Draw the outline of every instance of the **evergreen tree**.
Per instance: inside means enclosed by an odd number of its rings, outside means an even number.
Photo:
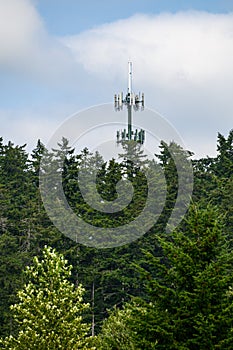
[[[80,284],[77,288],[69,281],[72,266],[68,266],[67,262],[61,254],[56,253],[56,251],[46,246],[43,252],[43,258],[41,261],[35,256],[33,265],[27,267],[26,272],[28,280],[24,287],[18,293],[19,302],[11,307],[14,313],[14,317],[19,326],[19,332],[16,336],[11,335],[3,340],[1,340],[1,349],[25,349],[46,350],[65,349],[69,350],[78,349],[91,349],[92,347],[88,344],[90,340],[88,337],[89,326],[82,321],[82,314],[88,308],[88,304],[83,303],[82,295],[84,291]]]
[[[161,151],[160,154],[155,154],[163,170],[167,185],[166,198],[166,202],[161,216],[159,222],[161,228],[163,231],[168,223],[170,230],[177,226],[188,208],[192,194],[193,180],[193,172],[191,162],[189,159],[192,154],[190,151],[186,151],[179,145],[173,141],[168,144],[162,140],[160,146]]]
[[[167,238],[166,242],[172,243],[180,253],[176,241],[177,231],[171,236],[161,237],[172,213],[179,215],[180,205],[175,208],[178,194],[182,202],[189,187],[183,187],[179,184],[186,178],[184,165],[191,154],[183,151],[179,145],[161,143],[161,153],[157,157],[159,164],[154,161],[150,162],[145,158],[139,144],[124,145],[121,161],[112,160],[105,163],[99,154],[91,154],[86,148],[78,155],[69,145],[68,141],[64,137],[53,152],[48,152],[40,140],[30,158],[25,150],[25,146],[15,146],[10,142],[5,145],[0,137],[0,244],[1,248],[0,259],[1,266],[0,273],[0,334],[4,336],[14,330],[9,305],[17,301],[16,292],[23,284],[22,267],[29,264],[33,256],[41,254],[41,249],[45,244],[51,246],[64,255],[74,267],[70,280],[78,287],[81,280],[85,288],[84,298],[85,302],[91,302],[91,307],[84,312],[84,322],[93,324],[97,335],[103,320],[114,306],[121,307],[125,302],[129,302],[131,296],[140,296],[137,300],[128,304],[121,310],[116,309],[110,319],[105,321],[105,338],[115,333],[115,348],[121,348],[122,344],[131,344],[132,336],[135,349],[151,349],[161,346],[161,338],[173,341],[173,330],[178,329],[175,310],[163,313],[159,317],[158,306],[161,301],[162,291],[158,297],[150,293],[157,278],[165,286],[172,286],[172,281],[167,281],[162,272],[162,265],[169,275],[173,272],[172,266],[178,264],[178,260],[174,262],[168,254],[161,240]],[[164,177],[159,175],[163,172],[166,178],[167,192],[165,207],[156,225],[136,241],[121,247],[100,250],[80,245],[74,234],[72,240],[60,233],[48,216],[39,192],[44,189],[51,192],[51,205],[55,207],[54,217],[64,223],[64,228],[68,227],[70,232],[74,231],[65,215],[59,215],[61,194],[63,190],[68,203],[76,215],[81,217],[87,222],[97,227],[119,227],[137,218],[144,208],[148,198],[148,184],[147,179],[148,169],[155,170],[151,176],[153,203],[157,206],[163,200],[162,191],[165,184]],[[224,240],[231,246],[233,218],[232,189],[232,130],[228,137],[218,134],[218,154],[216,158],[205,158],[193,161],[194,171],[194,202],[200,202],[199,215],[203,215],[208,201],[215,205],[223,216],[224,228]],[[79,187],[79,172],[87,169],[87,176],[96,174],[96,183],[91,183],[87,177],[84,189],[92,202],[93,184],[104,203],[114,201],[113,207],[117,212],[104,212],[93,208],[85,201]],[[115,201],[122,198],[117,192],[120,179],[123,183],[130,182],[133,189],[132,201],[119,212],[122,201]],[[179,232],[184,235],[183,243],[190,237],[191,223],[182,226]],[[230,286],[222,298],[224,306],[233,299]],[[230,328],[229,323],[222,331],[228,342],[219,344],[219,348],[227,348],[231,338],[230,333],[226,336],[225,330]],[[146,273],[143,280],[139,280],[139,270],[134,267],[139,263]],[[213,209],[210,209],[210,218],[206,217],[206,232],[211,230],[207,224],[211,225]],[[222,314],[228,323],[231,310],[229,305]],[[46,172],[45,180],[39,189],[39,174],[40,170],[42,175]],[[220,271],[224,271],[224,259],[219,263]],[[127,232],[124,231],[119,238],[122,242]],[[122,331],[122,343],[117,342]],[[177,305],[182,303],[176,295]],[[180,348],[190,346],[179,343]],[[190,252],[191,248],[187,246],[183,249]],[[62,179],[62,187],[56,186]],[[95,229],[89,234],[94,237]],[[200,237],[208,237],[201,232]],[[147,251],[146,259],[142,251]],[[193,316],[190,322],[190,329],[192,326]],[[192,238],[194,247],[197,242]],[[87,232],[87,244],[90,236]],[[154,256],[160,256],[159,262]],[[192,302],[187,297],[187,304]],[[129,330],[129,338],[125,337]],[[200,269],[197,264],[197,274]],[[229,263],[229,277],[231,272]],[[108,237],[103,237],[104,242]]]
[[[148,266],[152,265],[158,270],[154,276],[146,269],[142,269],[148,290],[147,302],[143,300],[138,300],[131,318],[141,325],[137,330],[138,337],[142,339],[146,336],[148,341],[157,341],[156,349],[187,349],[191,350],[212,349],[228,349],[232,341],[233,321],[233,308],[232,297],[229,293],[233,283],[233,255],[230,248],[229,239],[225,233],[222,219],[217,210],[209,205],[206,209],[192,205],[182,228],[176,229],[171,236],[162,236],[158,239],[162,249],[162,255],[157,257],[150,253],[146,253]],[[137,321],[138,309],[139,305],[146,310]]]
[[[233,128],[229,133],[228,137],[226,139],[222,134],[218,133],[218,139],[217,150],[218,152],[216,164],[216,174],[220,176],[226,178],[232,177],[233,171]]]
[[[105,322],[98,338],[102,343],[103,349],[124,349],[124,343],[130,344],[129,348],[136,349],[196,350],[217,349],[228,349],[232,348],[233,332],[233,295],[232,291],[233,279],[233,256],[221,222],[221,218],[215,208],[209,206],[205,209],[193,205],[183,225],[170,236],[161,235],[158,239],[162,249],[162,254],[156,256],[147,251],[141,269],[142,281],[147,287],[147,296],[143,298],[134,298],[131,303],[126,304],[124,310],[115,310]],[[149,268],[153,264],[153,275]]]
[[[10,312],[10,305],[16,302],[17,298],[16,293],[17,290],[23,286],[23,280],[22,271],[25,265],[28,261],[27,254],[20,252],[18,248],[19,246],[17,238],[13,236],[6,232],[5,232],[0,235],[0,296],[1,294],[0,303],[0,337],[9,334],[10,331],[13,331],[13,327],[12,316]]]

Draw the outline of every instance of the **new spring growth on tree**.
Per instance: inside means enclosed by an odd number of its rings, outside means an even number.
[[[7,349],[22,350],[27,349],[46,350],[65,349],[69,350],[84,349],[94,349],[89,344],[90,338],[88,334],[91,326],[82,322],[82,314],[90,305],[83,303],[83,297],[84,290],[80,284],[77,288],[69,280],[71,273],[72,266],[69,266],[63,256],[50,247],[45,246],[41,260],[35,257],[32,265],[26,268],[26,274],[28,282],[24,286],[18,293],[19,302],[11,307],[16,321],[19,327],[19,333],[15,336],[11,335],[0,342],[2,349]]]

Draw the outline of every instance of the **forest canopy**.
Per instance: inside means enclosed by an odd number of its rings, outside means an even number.
[[[120,158],[105,161],[99,153],[92,154],[87,148],[78,154],[64,137],[54,151],[48,151],[40,140],[30,154],[26,152],[26,146],[15,145],[11,142],[6,143],[0,138],[0,319],[0,336],[3,340],[10,335],[16,339],[22,329],[13,316],[11,305],[16,305],[20,302],[19,293],[28,281],[25,266],[30,270],[37,259],[41,260],[46,248],[53,249],[73,266],[67,280],[83,298],[80,314],[84,325],[90,325],[83,332],[84,338],[92,337],[92,342],[86,343],[87,348],[122,349],[230,349],[233,339],[233,276],[232,272],[233,188],[233,130],[226,136],[218,133],[216,157],[196,159],[178,145],[161,142],[160,151],[151,161],[144,157],[142,147],[135,147],[133,151],[138,162],[130,162],[127,158],[128,145],[124,147]],[[40,174],[45,170],[46,162],[41,163],[42,158],[46,160],[50,168],[61,176],[63,189],[69,206],[76,215],[95,227],[112,228],[128,224],[142,212],[146,204],[148,193],[148,185],[145,173],[148,169],[155,169],[153,180],[155,189],[161,190],[151,194],[159,201],[165,197],[165,203],[154,224],[142,235],[136,235],[124,244],[124,231],[117,237],[115,246],[101,249],[94,245],[82,244],[76,236],[71,237],[58,229],[48,215],[41,197]],[[173,157],[174,151],[179,159],[186,159],[192,164],[193,184],[191,203],[182,221],[172,230],[167,230],[170,218],[174,210],[181,210],[176,205],[179,189],[179,174]],[[78,180],[79,175],[86,166],[90,173],[96,173],[96,188],[103,201],[114,202],[115,211],[109,213],[101,212],[85,201],[92,190],[88,177],[81,192]],[[117,183],[122,179],[128,179],[134,190],[132,200],[124,209],[118,201]],[[56,179],[49,177],[49,188],[56,194],[57,188]],[[90,232],[87,240],[95,240],[94,233]],[[72,343],[67,349],[77,349]],[[159,176],[162,170],[164,180]],[[166,187],[166,197],[162,196]],[[106,237],[101,237],[102,241],[106,241]],[[186,186],[183,193],[185,199]]]

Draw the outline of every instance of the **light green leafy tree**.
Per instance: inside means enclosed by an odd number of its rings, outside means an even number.
[[[83,323],[82,314],[88,309],[89,305],[84,303],[82,298],[84,290],[80,284],[77,288],[69,281],[71,273],[72,266],[69,266],[63,256],[50,247],[45,246],[42,259],[34,258],[34,263],[26,268],[26,274],[28,281],[18,293],[19,302],[11,307],[15,320],[19,327],[18,335],[12,335],[0,341],[1,349],[7,349],[22,350],[27,349],[46,350],[65,349],[69,350],[82,349],[95,349],[90,345],[91,337],[88,336],[90,325]]]
[[[129,326],[131,317],[132,317],[132,309],[127,306],[121,310],[115,307],[112,311],[109,317],[104,322],[100,334],[96,337],[95,342],[96,340],[97,349],[102,350],[112,349],[131,350],[136,350],[137,348],[136,346],[134,330]]]

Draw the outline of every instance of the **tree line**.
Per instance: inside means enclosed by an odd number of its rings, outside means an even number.
[[[118,160],[104,161],[99,153],[92,154],[87,148],[78,154],[64,137],[54,151],[48,151],[40,140],[30,155],[23,146],[16,146],[10,142],[6,144],[0,138],[0,260],[0,337],[6,341],[15,341],[13,349],[34,348],[27,338],[34,339],[35,349],[76,349],[80,348],[115,349],[229,349],[232,343],[233,330],[232,303],[232,272],[233,182],[233,129],[227,137],[218,133],[217,146],[217,156],[213,158],[208,157],[196,160],[191,160],[192,152],[185,152],[178,144],[161,142],[160,151],[153,160],[146,159],[140,146],[132,146],[135,161],[131,162],[127,157],[130,145],[123,145],[123,152]],[[166,195],[165,205],[156,222],[145,235],[130,243],[112,248],[100,249],[83,245],[61,233],[47,215],[41,196],[40,173],[47,163],[53,173],[60,173],[66,198],[73,211],[87,222],[98,227],[114,227],[123,225],[139,215],[147,202],[148,186],[144,170],[152,166],[158,175],[161,169],[165,175]],[[134,189],[133,199],[125,209],[112,213],[101,213],[86,203],[78,183],[78,175],[86,167],[97,174],[97,189],[103,200],[113,201],[118,197],[116,185],[120,179],[125,178],[130,181]],[[173,158],[174,151],[181,159],[190,158],[194,174],[194,185],[190,207],[185,217],[176,229],[169,233],[166,229],[177,199],[179,183],[177,168]],[[40,313],[46,306],[46,302],[56,304],[59,289],[66,296],[74,290],[74,299],[68,297],[71,307],[59,318],[55,311],[52,315],[60,322],[51,321],[46,325],[38,321],[38,330],[32,329],[34,333],[25,338],[25,332],[30,328],[30,317],[24,314],[25,324],[14,313],[20,312],[20,306],[28,301],[28,311],[32,307]],[[48,293],[42,288],[39,279],[43,279],[43,269],[51,270],[54,286]],[[57,291],[52,299],[38,300],[31,290],[41,291],[44,296]],[[60,272],[54,267],[48,267],[53,258],[61,263]],[[156,188],[162,188],[161,176],[153,178]],[[51,179],[50,191],[56,190],[55,179]],[[55,334],[53,340],[45,338],[54,330]],[[91,190],[86,182],[85,192],[87,196]],[[76,337],[71,336],[73,329],[79,329]],[[62,324],[66,317],[70,318],[66,326]],[[49,262],[43,268],[41,259]],[[5,343],[3,348],[10,348],[10,343]],[[38,277],[33,276],[38,269]]]

